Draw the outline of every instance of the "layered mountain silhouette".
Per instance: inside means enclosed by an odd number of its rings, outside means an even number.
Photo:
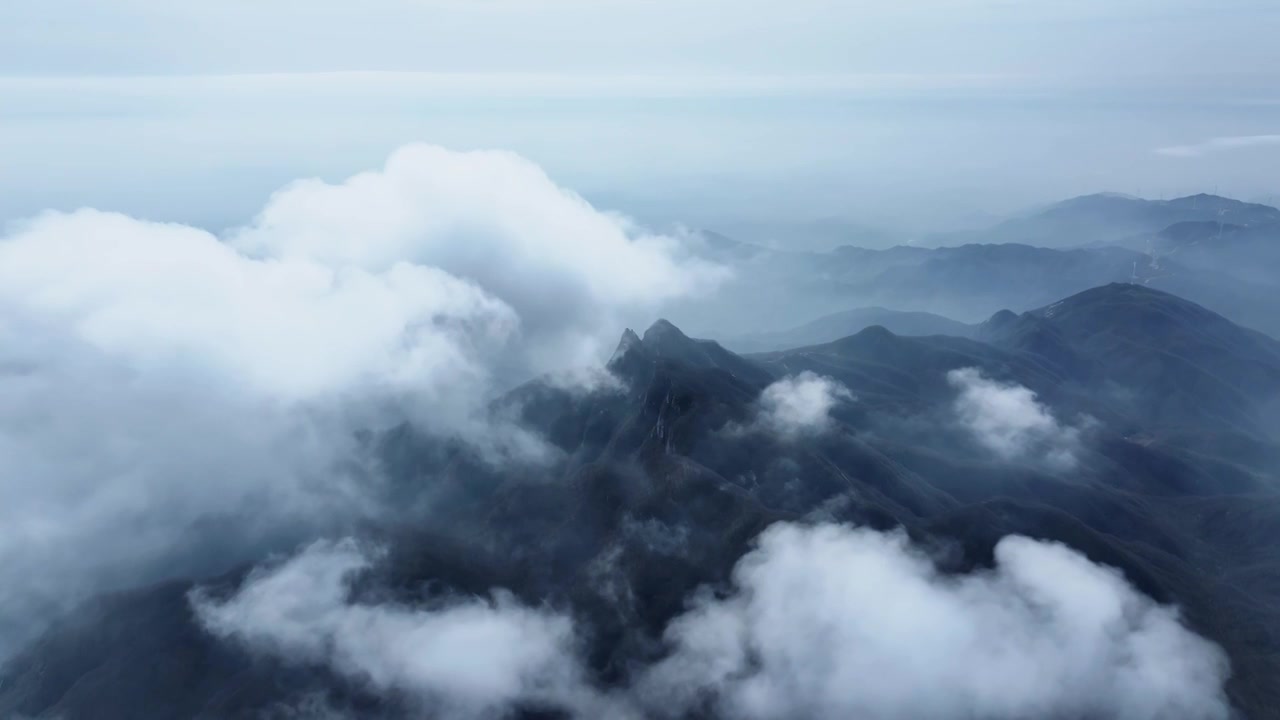
[[[786,330],[753,334],[727,339],[726,343],[734,349],[745,352],[763,352],[823,343],[853,334],[872,326],[881,326],[898,335],[914,336],[945,335],[968,337],[975,333],[975,327],[933,313],[892,310],[878,307],[855,309],[827,315],[800,326]]]
[[[1116,244],[1143,252],[1150,258],[1148,264],[1174,260],[1179,265],[1207,270],[1239,282],[1255,285],[1274,285],[1277,281],[1275,268],[1280,267],[1280,222],[1273,221],[1247,225],[1210,221],[1190,221],[1174,224],[1157,232],[1134,236]]]
[[[944,565],[957,574],[992,565],[995,542],[1010,533],[1055,540],[1115,569],[1146,596],[1181,607],[1187,625],[1224,648],[1232,664],[1229,699],[1250,718],[1274,717],[1280,699],[1280,473],[1280,343],[1187,300],[1137,283],[1098,286],[1023,312],[997,312],[963,338],[941,334],[909,337],[876,324],[834,341],[744,356],[660,320],[642,334],[626,331],[608,365],[618,385],[585,391],[539,381],[518,388],[493,407],[540,430],[559,454],[549,465],[495,467],[462,447],[400,428],[375,440],[406,498],[430,486],[432,503],[376,530],[393,552],[363,590],[413,603],[432,593],[480,593],[505,587],[527,602],[568,609],[586,625],[590,670],[602,685],[621,681],[633,664],[662,655],[661,632],[697,588],[721,583],[761,530],[778,520],[832,521],[879,529],[904,528],[913,538],[953,548]],[[0,716],[45,718],[254,717],[316,694],[359,717],[401,717],[405,709],[325,670],[263,658],[210,637],[193,620],[186,593],[193,587],[233,588],[248,569],[219,578],[188,578],[99,599],[46,634],[8,665],[0,682]],[[1029,389],[1060,423],[1074,426],[1071,466],[1046,464],[1038,454],[1000,458],[956,425],[954,371],[970,370],[999,383]],[[762,393],[776,381],[808,372],[833,380],[849,391],[819,431],[783,435],[759,425]],[[556,717],[545,708],[522,708],[526,717]],[[972,262],[996,251],[977,248]]]
[[[1051,248],[1068,248],[1117,242],[1129,236],[1157,233],[1175,224],[1190,222],[1252,226],[1280,222],[1280,210],[1270,206],[1208,194],[1200,194],[1168,200],[1151,200],[1113,193],[1100,193],[1065,200],[1025,215],[1007,220],[989,229],[935,238],[946,244],[961,244],[969,242],[1026,244]]]
[[[905,334],[968,334],[962,328],[934,319],[893,313],[926,313],[966,324],[977,324],[1001,309],[1025,312],[1088,289],[1114,282],[1137,283],[1183,297],[1241,324],[1280,338],[1280,316],[1273,309],[1280,285],[1280,209],[1208,195],[1158,201],[1103,194],[1073,199],[993,228],[952,237],[940,247],[901,246],[880,250],[846,246],[827,252],[791,252],[741,244],[706,251],[707,256],[731,266],[734,275],[713,295],[676,311],[681,323],[703,329],[743,351],[762,351],[832,340],[873,323]]]
[[[931,249],[901,248],[888,251],[849,249],[822,256],[781,254],[735,267],[735,276],[714,298],[680,310],[680,315],[699,325],[723,328],[722,337],[746,340],[743,349],[768,349],[778,337],[805,342],[835,339],[843,321],[831,316],[850,312],[852,324],[860,321],[849,307],[872,306],[892,309],[896,313],[926,313],[966,324],[977,324],[1001,309],[1025,312],[1090,288],[1110,283],[1136,283],[1184,297],[1246,326],[1280,337],[1280,316],[1273,311],[1274,298],[1280,291],[1280,277],[1274,277],[1266,258],[1247,249],[1233,262],[1215,252],[1206,260],[1178,254],[1161,255],[1115,247],[1060,250],[1008,244]],[[925,329],[916,317],[882,315],[879,323],[917,335]],[[1245,278],[1216,268],[1235,262],[1251,275]],[[928,331],[944,329],[934,320]],[[753,318],[758,325],[753,329],[745,318]],[[761,333],[760,326],[780,329]]]

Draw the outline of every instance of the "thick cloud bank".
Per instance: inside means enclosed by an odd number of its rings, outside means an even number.
[[[706,594],[668,628],[667,637],[677,651],[650,673],[647,688],[686,707],[709,695],[725,716],[751,719],[856,717],[881,720],[1044,717],[1155,720],[1226,718],[1229,712],[1221,689],[1227,670],[1222,651],[1181,626],[1176,613],[1139,596],[1115,571],[1094,565],[1067,547],[1010,536],[997,545],[995,569],[962,577],[946,577],[902,536],[841,527],[776,525],[763,535],[758,548],[739,563],[734,574],[735,592],[722,600]]]
[[[948,381],[959,393],[953,406],[961,425],[982,446],[1003,460],[1030,460],[1039,461],[1054,469],[1071,469],[1077,465],[1083,426],[1062,424],[1031,390],[1020,385],[1001,382],[984,376],[976,367],[951,370],[947,376]]]
[[[501,152],[460,153],[418,144],[395,151],[383,168],[335,184],[301,181],[274,194],[254,222],[221,238],[195,227],[156,223],[94,210],[45,214],[12,227],[0,241],[0,659],[33,626],[37,609],[66,607],[93,592],[162,575],[181,556],[185,572],[199,568],[189,560],[253,556],[249,548],[371,510],[364,501],[375,471],[361,460],[351,438],[354,430],[409,420],[426,430],[464,438],[499,457],[535,454],[542,448],[528,432],[483,421],[478,412],[496,391],[538,373],[581,369],[596,363],[621,324],[618,316],[706,286],[720,270],[682,257],[675,240],[638,233],[624,220],[599,212],[519,157]]]
[[[297,662],[325,664],[377,691],[395,693],[460,718],[496,716],[520,702],[562,707],[574,717],[679,717],[702,708],[726,717],[753,719],[855,717],[873,720],[957,720],[1037,717],[1143,720],[1219,720],[1230,715],[1222,688],[1229,669],[1220,649],[1183,627],[1175,610],[1156,605],[1132,589],[1116,571],[1098,566],[1064,546],[1014,536],[997,545],[995,568],[960,577],[947,577],[902,535],[831,525],[778,524],[763,533],[757,548],[738,563],[728,595],[699,594],[665,632],[671,651],[665,659],[638,672],[634,684],[608,693],[592,686],[581,662],[574,627],[566,616],[521,606],[501,595],[429,610],[354,602],[347,595],[351,574],[367,566],[369,558],[350,542],[315,545],[282,565],[252,574],[236,595],[218,602],[196,593],[192,601],[203,624],[215,634]]]
[[[832,379],[806,370],[798,375],[781,379],[766,387],[759,399],[760,413],[757,419],[758,426],[789,438],[825,430],[831,425],[830,411],[840,402],[853,399],[849,389]]]
[[[0,300],[36,314],[96,348],[147,368],[169,364],[193,365],[251,383],[254,389],[289,398],[308,397],[371,380],[441,396],[468,391],[498,368],[539,372],[598,359],[600,338],[616,335],[612,314],[694,291],[718,275],[714,267],[676,260],[674,240],[628,235],[626,222],[601,213],[551,182],[536,166],[507,153],[455,153],[429,146],[410,146],[393,153],[382,171],[360,174],[336,186],[313,180],[296,183],[275,194],[255,222],[223,239],[192,227],[151,223],[97,211],[44,215],[22,225],[0,245]],[[498,363],[485,359],[492,353],[504,354]]]

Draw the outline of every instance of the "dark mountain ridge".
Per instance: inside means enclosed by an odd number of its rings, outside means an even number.
[[[1139,389],[1135,396],[1159,401],[1141,410],[1147,423],[1155,427],[1183,423],[1205,426],[1264,428],[1263,414],[1280,389],[1280,341],[1241,327],[1212,312],[1177,297],[1132,284],[1115,284],[1087,291],[1019,317],[998,316],[982,326],[980,337],[1004,349],[1051,357],[1063,347],[1074,351],[1107,379],[1125,387]]]
[[[433,506],[372,532],[394,550],[382,568],[362,580],[362,588],[415,605],[440,592],[479,593],[500,586],[531,603],[566,609],[587,629],[584,640],[594,681],[606,687],[625,682],[631,668],[664,654],[662,630],[699,586],[719,586],[762,529],[779,520],[833,521],[881,529],[900,527],[919,541],[955,549],[942,561],[948,573],[991,566],[996,541],[1011,533],[1063,542],[1093,560],[1119,569],[1131,584],[1158,601],[1177,603],[1190,627],[1222,646],[1231,660],[1230,700],[1248,718],[1275,717],[1280,700],[1280,561],[1271,550],[1280,535],[1275,426],[1263,410],[1280,385],[1279,344],[1185,300],[1142,286],[1116,284],[1095,288],[1025,314],[998,313],[980,328],[978,338],[904,337],[874,326],[834,342],[744,357],[660,320],[642,334],[626,331],[609,365],[621,386],[584,392],[531,381],[497,403],[541,432],[561,455],[547,466],[500,467],[407,428],[379,439],[389,471],[406,490],[432,488]],[[49,633],[0,671],[0,716],[91,718],[163,717],[250,718],[315,694],[356,717],[404,717],[413,714],[395,698],[378,697],[322,668],[283,664],[215,641],[195,625],[185,595],[194,584],[231,589],[243,578],[243,569],[226,577],[182,580],[103,599]],[[966,368],[1031,390],[1063,423],[1088,415],[1098,424],[1081,437],[1075,466],[1056,470],[1035,457],[1005,461],[976,446],[954,426],[949,372]],[[855,398],[830,408],[830,425],[819,432],[784,437],[755,427],[762,392],[775,381],[807,371],[836,380]],[[523,717],[558,717],[544,708],[518,708]]]

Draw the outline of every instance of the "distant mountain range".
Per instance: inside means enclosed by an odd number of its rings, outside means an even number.
[[[972,336],[978,328],[939,315],[923,312],[899,311],[876,307],[854,309],[828,315],[798,327],[787,330],[753,334],[724,340],[727,346],[739,352],[765,352],[825,343],[843,337],[855,334],[870,326],[881,326],[897,335],[912,336],[947,335],[962,337]]]
[[[1054,248],[1066,248],[1115,243],[1135,235],[1147,235],[1157,233],[1175,224],[1190,222],[1251,226],[1280,223],[1280,210],[1270,206],[1206,194],[1200,194],[1168,200],[1152,200],[1111,193],[1102,193],[1069,199],[1019,217],[1009,219],[985,230],[930,236],[926,244],[951,245],[974,243],[1015,243]]]
[[[1228,698],[1248,718],[1274,717],[1280,697],[1280,472],[1280,343],[1181,298],[1140,285],[1116,283],[1090,289],[1026,312],[997,312],[965,337],[903,337],[877,325],[825,344],[743,357],[661,320],[641,335],[626,331],[609,366],[622,386],[585,392],[538,381],[522,386],[494,406],[542,430],[561,455],[546,467],[497,468],[456,446],[400,429],[376,440],[396,481],[420,494],[423,481],[432,483],[430,520],[383,531],[394,549],[378,572],[363,576],[358,592],[407,605],[501,586],[531,605],[570,609],[586,629],[580,637],[592,676],[606,688],[663,652],[663,630],[699,587],[724,581],[761,530],[780,520],[838,522],[879,529],[899,527],[946,559],[949,574],[992,566],[995,543],[1009,533],[1056,541],[1115,569],[1141,593],[1178,606],[1189,627],[1223,647],[1231,663]],[[39,718],[251,718],[314,697],[358,717],[406,717],[395,695],[377,696],[326,667],[264,659],[205,633],[192,618],[187,592],[198,583],[225,595],[245,578],[246,569],[221,578],[185,579],[100,599],[26,649],[0,676],[0,716]],[[1071,464],[1046,466],[1042,453],[999,457],[955,426],[956,372],[1029,391],[1067,431]],[[784,436],[756,428],[767,387],[807,371],[839,384],[846,399],[832,406],[820,432]],[[562,717],[554,707],[517,707],[516,718]]]
[[[1203,221],[1188,221],[1172,225],[1152,234],[1139,235],[1116,242],[1117,246],[1126,247],[1143,252],[1149,257],[1149,264],[1171,260],[1183,266],[1209,270],[1253,284],[1266,285],[1277,283],[1277,270],[1280,266],[1280,222],[1269,222],[1244,225]]]
[[[807,343],[833,339],[863,321],[922,335],[943,329],[946,324],[920,325],[922,318],[892,317],[893,312],[929,313],[960,323],[976,324],[1000,309],[1026,311],[1091,287],[1114,282],[1129,282],[1168,291],[1203,305],[1249,327],[1280,337],[1280,314],[1273,309],[1280,290],[1280,209],[1207,195],[1160,202],[1112,195],[1094,195],[1071,200],[966,238],[980,242],[944,247],[901,246],[880,250],[846,246],[822,253],[773,250],[710,234],[700,253],[733,269],[733,277],[714,294],[670,311],[683,323],[743,349],[779,348],[796,340]],[[952,334],[965,334],[955,325],[945,328]],[[1043,248],[1031,240],[1057,246]]]

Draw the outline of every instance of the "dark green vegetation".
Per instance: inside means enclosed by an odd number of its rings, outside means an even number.
[[[903,337],[876,326],[827,344],[752,356],[739,356],[710,341],[690,339],[670,323],[658,322],[641,337],[628,332],[610,366],[625,388],[586,393],[531,382],[497,404],[542,430],[563,455],[548,467],[494,468],[460,447],[426,439],[406,429],[377,440],[402,495],[394,524],[373,531],[395,550],[366,586],[415,602],[440,592],[480,593],[498,585],[526,599],[571,610],[590,631],[590,661],[602,684],[621,681],[632,663],[661,656],[660,632],[699,585],[720,583],[760,530],[780,519],[834,520],[879,528],[904,527],[916,538],[955,546],[947,570],[962,572],[991,563],[994,543],[1011,532],[1064,542],[1095,561],[1119,568],[1144,594],[1182,607],[1190,627],[1224,647],[1235,671],[1228,687],[1232,702],[1250,718],[1277,717],[1280,706],[1280,343],[1180,298],[1137,285],[1112,283],[1023,314],[1000,312],[976,329],[974,337]],[[231,587],[235,575],[176,582],[102,599],[50,633],[14,661],[0,683],[0,716],[87,718],[247,717],[314,692],[362,717],[397,716],[398,709],[316,668],[286,666],[219,643],[195,627],[184,593],[196,582]],[[947,371],[967,367],[1035,391],[1059,418],[1094,417],[1073,469],[1054,471],[1033,460],[998,461],[953,426]],[[828,432],[791,438],[730,430],[751,424],[761,391],[777,378],[808,370],[837,379],[858,399],[835,407]]]

